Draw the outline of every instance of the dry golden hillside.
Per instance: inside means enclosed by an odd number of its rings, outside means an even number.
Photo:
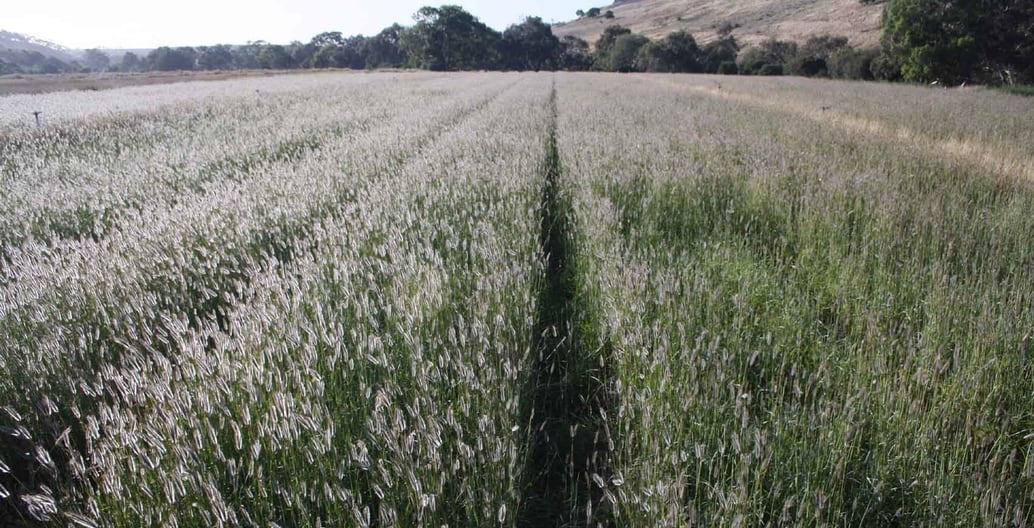
[[[811,36],[825,34],[846,36],[854,46],[876,45],[879,40],[881,15],[884,5],[863,5],[857,0],[619,0],[610,6],[601,7],[602,11],[613,10],[614,18],[584,18],[554,25],[554,33],[560,36],[573,35],[593,43],[607,26],[619,24],[652,38],[660,37],[677,30],[688,30],[700,41],[706,42],[716,38],[716,29],[728,22],[738,27],[732,33],[741,43],[749,44],[772,38],[802,42]],[[588,5],[583,9],[588,10],[593,5]]]

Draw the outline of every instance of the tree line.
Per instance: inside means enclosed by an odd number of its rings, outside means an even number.
[[[993,84],[1034,83],[1034,2],[1025,0],[859,0],[864,3],[886,3],[880,47],[853,48],[843,36],[817,35],[800,44],[788,41],[770,40],[743,48],[732,34],[737,25],[730,23],[720,25],[717,38],[701,45],[689,32],[680,31],[652,40],[619,25],[608,26],[594,46],[574,36],[556,37],[550,25],[532,16],[499,32],[459,6],[421,7],[410,28],[395,24],[372,36],[344,36],[340,31],[316,34],[308,43],[295,42],[285,45],[256,42],[236,46],[160,47],[142,56],[129,52],[114,60],[100,50],[86,50],[81,62],[68,63],[33,52],[0,54],[0,72],[127,71],[329,68],[369,69],[380,68],[416,68],[440,71],[471,70],[548,70],[822,76],[849,79],[874,79],[955,84],[969,81]],[[597,7],[576,13],[580,17],[609,17]]]
[[[723,31],[719,38],[701,46],[689,32],[675,32],[661,39],[651,40],[619,25],[608,26],[594,46],[574,36],[556,37],[551,26],[538,17],[529,17],[499,33],[459,6],[424,7],[415,14],[415,25],[408,28],[395,24],[372,36],[344,36],[340,31],[317,34],[308,43],[296,42],[286,45],[254,42],[243,45],[223,45],[192,47],[159,47],[142,56],[128,51],[116,60],[99,50],[87,50],[81,61],[66,64],[55,58],[40,55],[22,63],[28,65],[28,70],[49,73],[64,71],[123,71],[127,72],[201,70],[327,68],[367,69],[384,68],[414,68],[438,71],[475,70],[531,70],[684,72],[689,73],[772,73],[757,62],[763,58],[771,62],[775,55],[750,55],[752,62],[742,66],[736,62],[742,48],[728,31]],[[778,72],[796,73],[813,71],[782,66]],[[780,61],[791,43],[778,43]],[[846,39],[839,39],[840,47],[846,47]],[[817,46],[804,46],[810,53]],[[593,9],[588,16],[600,16]]]

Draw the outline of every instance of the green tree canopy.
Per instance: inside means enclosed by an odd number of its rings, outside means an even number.
[[[773,39],[769,39],[756,46],[749,48],[742,53],[739,59],[740,63],[740,71],[747,74],[761,74],[763,69],[767,75],[782,74],[786,65],[798,55],[798,47],[796,43],[788,41],[780,41]]]
[[[900,73],[905,80],[922,82],[937,81],[955,84],[966,80],[971,76],[978,61],[979,50],[975,36],[975,21],[970,8],[966,4],[976,3],[969,0],[950,2],[942,0],[892,0],[887,7],[884,18],[883,42],[886,53],[900,68]]]
[[[422,7],[415,16],[416,24],[402,34],[402,47],[406,52],[411,66],[440,71],[458,70],[489,69],[498,64],[498,45],[501,38],[498,32],[490,28],[459,6],[446,5],[439,7]]]
[[[559,51],[560,41],[552,32],[552,28],[538,17],[528,17],[522,23],[512,25],[503,32],[501,46],[505,67],[522,70],[531,69],[535,70],[555,68],[555,59]]]
[[[263,48],[259,53],[257,58],[260,67],[267,69],[288,69],[293,68],[295,64],[293,58],[285,47],[281,45],[270,45]]]
[[[724,63],[727,65],[735,62],[740,49],[739,45],[734,36],[728,35],[709,42],[701,49],[701,65],[704,72],[711,73],[717,73]]]
[[[627,72],[638,71],[641,67],[635,62],[640,50],[650,42],[647,37],[638,34],[628,33],[620,36],[616,39],[606,58],[606,68],[610,71]]]
[[[588,42],[575,36],[568,35],[561,38],[558,54],[558,67],[565,70],[578,71],[586,70],[590,68],[592,64],[592,56]]]
[[[595,46],[596,54],[599,60],[604,61],[609,56],[611,49],[618,38],[623,35],[631,34],[631,30],[620,25],[611,25],[606,28],[597,41]]]
[[[316,35],[311,39],[310,44],[317,48],[321,48],[325,46],[342,47],[345,45],[345,39],[341,32],[333,31],[335,32],[324,32]]]
[[[368,39],[367,46],[367,67],[373,68],[388,67],[399,67],[405,64],[405,54],[401,46],[402,33],[406,30],[401,25],[393,24],[376,35]]]
[[[175,48],[165,47],[159,47],[149,53],[147,59],[152,69],[163,71],[190,70],[194,69],[197,52],[193,47],[179,47]]]
[[[882,42],[886,61],[897,67],[903,80],[922,82],[938,81],[953,84],[971,80],[991,83],[1034,82],[1034,3],[1029,0],[890,0],[884,16]]]
[[[196,62],[197,68],[204,70],[216,70],[229,69],[234,66],[234,55],[232,47],[228,45],[216,45],[212,46],[199,47]]]
[[[847,37],[827,35],[810,36],[803,45],[791,47],[773,58],[784,67],[786,73],[792,75],[799,75],[811,77],[818,76],[829,76],[829,64],[832,57],[842,50],[849,49]],[[770,59],[768,63],[777,64]],[[785,51],[792,51],[792,53],[785,53]]]
[[[684,31],[677,31],[660,40],[650,42],[640,50],[637,62],[641,69],[653,72],[686,73],[701,72],[700,57],[701,51],[692,35]]]

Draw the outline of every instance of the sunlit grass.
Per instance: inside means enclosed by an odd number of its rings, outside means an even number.
[[[917,160],[909,146],[827,130],[808,121],[788,121],[776,110],[750,110],[704,95],[683,95],[641,79],[622,88],[641,92],[638,99],[623,98],[617,86],[601,79],[588,94],[580,82],[561,82],[561,148],[573,182],[581,187],[576,207],[601,266],[591,276],[607,300],[615,357],[613,384],[619,407],[610,429],[620,431],[612,491],[621,525],[877,525],[908,524],[969,525],[1024,524],[1031,514],[1030,455],[1031,334],[1032,222],[1023,212],[1034,205],[1034,191],[1027,182],[997,180],[943,161],[935,152]]]
[[[4,120],[0,184],[0,518],[15,526],[484,526],[1027,525],[1034,516],[1034,303],[1034,184],[1015,174],[1034,164],[1025,139],[1034,137],[1027,100],[986,90],[953,91],[821,81],[665,76],[386,73],[278,78],[3,99],[10,109],[47,103],[51,120],[39,129]]]

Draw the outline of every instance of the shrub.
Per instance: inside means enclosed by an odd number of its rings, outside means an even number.
[[[819,57],[797,57],[788,63],[788,71],[790,74],[811,77],[824,76],[828,75],[828,65],[826,59]]]
[[[879,57],[880,51],[875,48],[865,48],[861,49],[849,48],[844,48],[831,56],[827,63],[828,73],[830,77],[842,79],[871,80],[875,78],[873,70],[873,62]]]
[[[731,61],[725,61],[720,64],[718,68],[717,73],[724,75],[735,75],[739,73],[739,70],[735,62]]]

